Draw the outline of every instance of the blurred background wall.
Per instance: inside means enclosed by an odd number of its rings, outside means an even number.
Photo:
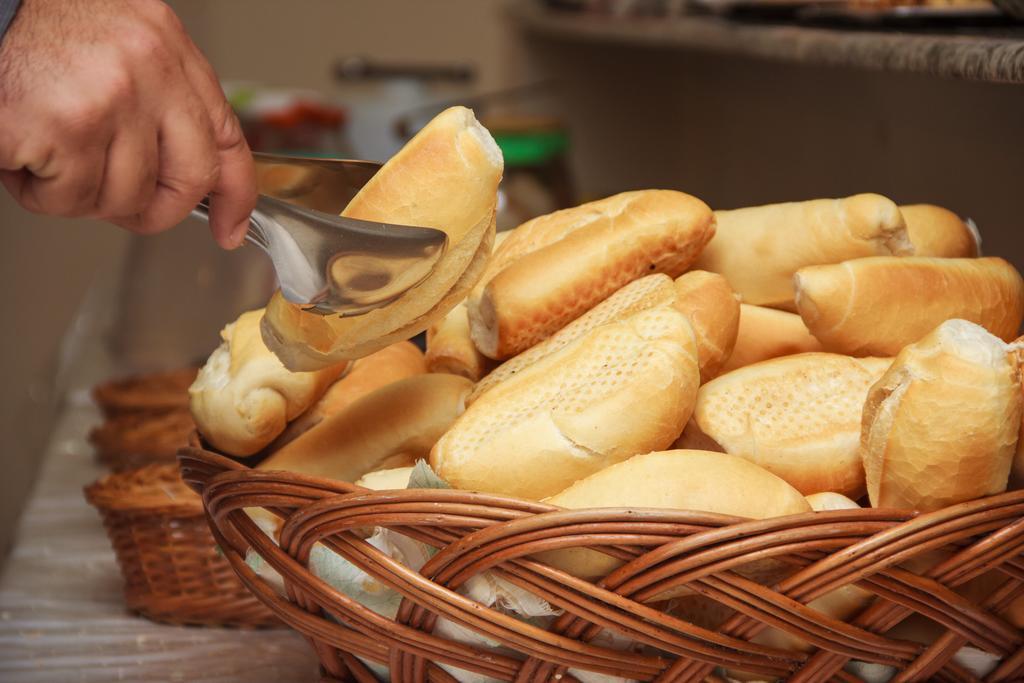
[[[116,228],[86,221],[59,221],[32,215],[22,210],[0,189],[0,290],[6,294],[0,300],[0,315],[5,333],[0,344],[0,355],[3,359],[3,380],[0,384],[0,428],[3,436],[2,451],[3,475],[0,480],[0,548],[7,548],[13,525],[32,484],[38,463],[37,458],[45,442],[61,398],[55,384],[62,344],[71,322],[97,272],[112,267],[127,241],[126,235]]]
[[[557,41],[524,35],[506,17],[503,0],[301,0],[285,3],[274,0],[177,0],[171,3],[223,79],[311,89],[353,107],[353,132],[365,137],[387,127],[411,102],[456,98],[552,78],[558,81],[545,105],[563,119],[571,138],[569,160],[580,200],[638,187],[679,188],[698,195],[717,208],[870,191],[888,194],[900,202],[937,201],[975,219],[983,231],[986,252],[1006,256],[1023,270],[1024,158],[1020,136],[1024,119],[1024,88],[855,70],[813,68],[683,51]],[[2,352],[5,363],[0,402],[4,433],[5,476],[0,482],[0,548],[9,544],[11,526],[31,485],[39,452],[59,398],[53,384],[63,342],[90,285],[103,273],[127,273],[124,294],[107,302],[130,332],[112,345],[131,367],[147,367],[201,357],[214,343],[221,323],[252,302],[266,274],[258,253],[220,254],[197,226],[183,226],[170,235],[139,241],[108,226],[27,216],[4,195],[0,200],[0,280],[7,295],[0,300],[0,318],[7,323]],[[378,82],[341,84],[332,76],[335,63],[351,54],[389,63],[470,64],[478,75],[473,83],[433,88]],[[139,312],[145,291],[166,295],[161,316]],[[200,287],[225,295],[175,303],[175,293]],[[124,255],[137,265],[125,272]]]

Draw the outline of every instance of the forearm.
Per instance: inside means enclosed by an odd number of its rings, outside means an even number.
[[[0,41],[2,39],[13,19],[21,3],[21,0],[0,0]]]

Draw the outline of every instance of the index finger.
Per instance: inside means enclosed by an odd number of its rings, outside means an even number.
[[[232,249],[241,245],[249,226],[249,219],[257,201],[256,177],[253,159],[236,117],[229,111],[230,123],[226,124],[235,131],[230,131],[223,137],[217,136],[220,173],[217,183],[210,193],[210,224],[214,237],[221,246]]]
[[[256,174],[253,159],[237,118],[227,101],[214,72],[198,48],[186,36],[188,54],[183,57],[186,76],[206,108],[212,124],[220,165],[220,176],[210,195],[210,224],[214,237],[221,246],[231,249],[241,245],[249,226],[249,219],[257,200]]]

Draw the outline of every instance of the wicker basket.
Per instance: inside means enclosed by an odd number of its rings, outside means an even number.
[[[212,538],[199,497],[182,482],[176,465],[150,465],[137,470],[110,475],[85,488],[86,499],[99,510],[125,580],[125,595],[128,608],[156,621],[175,624],[256,627],[280,624],[273,614],[242,586]]]
[[[1024,591],[1024,492],[1008,493],[917,516],[901,511],[866,509],[811,513],[754,522],[685,511],[614,509],[564,511],[542,504],[464,491],[423,489],[372,492],[347,484],[286,473],[254,470],[195,445],[179,453],[184,480],[202,493],[213,531],[240,580],[288,624],[309,638],[320,659],[324,680],[376,681],[365,661],[388,665],[392,682],[455,681],[442,664],[505,681],[574,681],[568,670],[595,672],[645,681],[717,681],[716,666],[753,672],[761,678],[806,682],[862,680],[843,669],[851,659],[887,665],[901,672],[894,680],[979,681],[952,658],[965,643],[1002,658],[985,681],[1024,681],[1024,634],[998,615]],[[320,542],[404,596],[395,621],[384,618],[318,579],[307,568],[312,545]],[[549,628],[540,628],[468,599],[456,591],[472,577],[486,570],[564,610]],[[669,588],[683,585],[738,612],[716,631],[705,630],[662,611],[647,599]],[[535,552],[575,546],[593,547],[629,562],[596,584],[575,579],[531,557]],[[439,549],[418,573],[390,559],[352,530],[381,525]],[[877,595],[872,605],[845,624],[804,606],[810,600],[852,583]],[[916,612],[941,625],[944,634],[929,647],[880,635]],[[731,569],[767,556],[791,564],[797,571],[777,585],[768,587],[743,578]],[[768,626],[788,632],[811,644],[809,652],[781,650],[749,642]],[[503,645],[497,650],[448,639],[433,631],[440,617]],[[279,548],[262,533],[242,508],[263,506],[284,519]],[[283,577],[287,600],[245,562],[250,547]],[[949,557],[920,576],[898,567],[914,556],[937,549],[951,551]],[[951,589],[985,573],[995,579],[989,595],[974,603]],[[605,628],[649,647],[646,651],[611,649],[594,640]]]
[[[103,383],[94,387],[92,395],[105,417],[109,418],[127,413],[150,412],[162,412],[174,410],[187,410],[189,401],[188,389],[197,376],[198,368],[188,367],[169,371],[139,375]]]
[[[122,471],[156,463],[175,464],[177,451],[189,443],[189,437],[195,430],[195,423],[187,410],[173,410],[160,413],[149,413],[145,412],[127,413],[113,417],[91,431],[89,439],[96,449],[97,460],[114,471]]]

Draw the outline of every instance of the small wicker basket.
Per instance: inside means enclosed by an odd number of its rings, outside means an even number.
[[[198,368],[188,367],[169,371],[146,374],[105,382],[93,388],[92,395],[105,417],[109,418],[126,413],[152,412],[162,412],[174,410],[187,410],[189,402],[188,389],[197,376]]]
[[[165,464],[109,475],[85,488],[85,499],[99,510],[125,580],[125,595],[128,608],[156,621],[184,625],[263,627],[280,623],[269,610],[242,586],[212,538],[199,497],[182,482],[176,465]]]
[[[586,671],[644,681],[718,681],[716,667],[745,670],[762,679],[813,682],[862,680],[843,668],[851,659],[895,668],[898,681],[979,681],[953,658],[966,643],[1001,659],[984,681],[1024,681],[1024,634],[999,615],[1024,589],[1024,491],[995,496],[920,515],[894,510],[863,509],[813,513],[756,521],[683,511],[626,509],[562,510],[543,504],[457,490],[427,489],[373,492],[348,484],[281,472],[257,471],[194,444],[179,454],[184,480],[202,494],[213,532],[241,581],[284,621],[307,637],[318,654],[325,681],[377,681],[366,661],[387,665],[392,682],[454,681],[446,665],[505,682],[575,681],[570,671]],[[395,620],[388,619],[331,587],[308,570],[311,550],[317,542],[325,545],[403,597]],[[459,594],[468,580],[486,570],[565,611],[546,628],[517,619]],[[597,584],[576,579],[535,558],[538,551],[587,546],[627,562]],[[662,610],[650,597],[683,586],[736,611],[719,629],[707,630]],[[385,527],[438,549],[417,573],[366,542],[357,531],[368,526]],[[876,595],[872,605],[845,624],[805,606],[810,601],[845,585],[856,585]],[[790,564],[796,572],[775,586],[758,585],[732,569],[765,557]],[[928,646],[884,635],[894,626],[916,613],[940,625],[944,634]],[[810,644],[807,651],[782,650],[750,641],[767,627],[785,631]],[[270,540],[242,509],[262,506],[283,519],[279,546]],[[453,640],[433,630],[442,618],[503,647],[496,649]],[[283,578],[286,599],[245,562],[251,548]],[[952,590],[985,573],[995,578],[993,592],[975,602]],[[921,575],[900,568],[908,559],[941,549],[949,556]],[[619,651],[594,640],[604,631],[614,632],[648,648]]]
[[[158,463],[175,464],[177,450],[188,444],[190,435],[195,431],[195,423],[187,410],[173,410],[159,413],[138,412],[121,414],[111,418],[90,432],[89,440],[94,445],[99,462],[116,472]]]

